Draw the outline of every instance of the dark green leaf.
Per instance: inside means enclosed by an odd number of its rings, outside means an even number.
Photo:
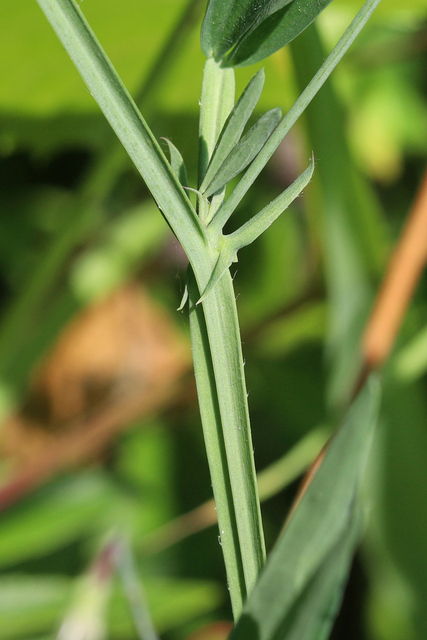
[[[257,122],[231,151],[206,189],[205,194],[207,198],[222,188],[231,180],[248,166],[257,155],[281,119],[281,109],[272,109],[261,117]]]
[[[260,97],[264,85],[265,77],[264,71],[262,68],[250,81],[229,115],[221,132],[218,143],[214,151],[202,183],[200,189],[202,193],[209,184],[233,148],[239,141],[245,126],[251,115]]]
[[[228,51],[232,49],[243,38],[248,37],[256,28],[260,24],[273,14],[287,5],[293,0],[249,0],[210,0],[202,27],[201,40],[203,51],[208,58],[212,56],[218,60],[224,58]]]
[[[252,1],[240,2],[237,8],[235,3],[227,10],[226,6],[231,4],[225,0],[211,0],[202,27],[202,47],[205,54],[213,57],[227,67],[234,66],[244,66],[258,62],[266,58],[290,42],[304,30],[332,0],[295,0],[291,2],[263,3],[257,12],[257,6],[261,3]]]
[[[307,598],[316,601],[316,611],[332,607],[331,595],[334,582],[336,591],[341,584],[351,541],[347,538],[358,488],[369,450],[378,409],[379,391],[377,383],[370,381],[353,405],[343,426],[331,441],[323,462],[313,479],[272,554],[243,611],[242,617],[231,636],[232,640],[248,639],[269,640],[285,637],[280,632],[290,626],[295,617],[303,619]],[[316,583],[325,581],[329,586],[325,593],[323,603],[317,600]],[[338,548],[342,549],[342,560],[338,565],[330,564]],[[306,638],[305,634],[291,637]]]
[[[327,640],[340,604],[355,547],[358,541],[360,530],[359,521],[357,517],[349,519],[348,525],[341,536],[304,590],[292,606],[282,624],[277,631],[274,637],[289,640]],[[253,640],[258,636],[254,633],[255,627],[250,617],[244,614],[238,625],[246,629],[246,640]]]

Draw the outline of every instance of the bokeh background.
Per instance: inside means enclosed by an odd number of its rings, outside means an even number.
[[[0,4],[0,411],[2,423],[0,434],[0,640],[95,639],[103,637],[125,640],[138,637],[127,594],[143,586],[156,627],[166,640],[225,638],[227,627],[211,624],[232,619],[214,517],[210,486],[193,379],[187,315],[177,311],[185,283],[186,259],[35,2],[17,0]],[[300,173],[314,149],[317,171],[304,195],[252,246],[241,252],[234,279],[241,323],[257,468],[263,471],[286,456],[264,479],[263,515],[269,548],[279,533],[303,470],[338,422],[361,369],[361,336],[391,255],[424,177],[427,154],[427,7],[424,0],[385,0],[325,88],[287,137],[231,223],[231,228],[255,213]],[[384,373],[383,411],[366,484],[369,524],[352,570],[341,613],[332,635],[335,640],[422,640],[427,637],[427,302],[427,281],[422,276]],[[192,186],[196,185],[198,104],[204,60],[198,43],[204,2],[177,0],[84,0],[81,7],[157,137],[169,137],[184,155]],[[334,0],[312,28],[266,62],[266,86],[258,109],[289,108],[358,9],[360,0]],[[257,67],[236,71],[239,93]]]

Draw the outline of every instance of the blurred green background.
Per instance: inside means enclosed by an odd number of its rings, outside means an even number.
[[[62,621],[88,625],[97,639],[104,623],[108,639],[137,638],[125,593],[127,572],[100,580],[90,570],[113,540],[126,541],[134,557],[135,572],[142,580],[155,625],[165,639],[179,640],[214,621],[231,619],[217,530],[212,526],[192,535],[188,521],[181,541],[160,550],[158,528],[210,499],[211,493],[189,357],[187,315],[177,312],[185,278],[185,260],[139,177],[118,145],[35,1],[19,0],[0,4],[0,304],[0,412],[3,420],[0,501],[0,640],[38,640],[79,638]],[[284,142],[236,216],[244,221],[296,178],[314,149],[317,167],[312,184],[287,213],[239,258],[235,280],[244,349],[257,469],[265,469],[315,429],[331,430],[336,425],[359,372],[361,335],[389,257],[422,179],[427,159],[427,6],[423,0],[385,0],[334,75]],[[341,613],[333,633],[334,640],[422,640],[427,637],[427,391],[426,280],[422,278],[384,375],[383,412],[366,488],[369,522],[363,543],[354,564]],[[205,3],[174,0],[84,1],[81,7],[157,137],[169,137],[184,155],[192,186],[196,186],[198,106],[204,60],[199,48],[199,30]],[[266,61],[266,86],[258,109],[289,108],[362,3],[355,0],[334,0],[318,21],[287,48]],[[262,505],[268,547],[272,547],[298,484],[296,478]],[[319,444],[296,453],[296,467],[302,469]],[[238,93],[256,69],[237,70]],[[83,438],[98,425],[99,445]],[[81,446],[73,456],[67,455],[74,438]]]

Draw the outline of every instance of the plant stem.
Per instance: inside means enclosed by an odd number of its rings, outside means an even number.
[[[265,562],[265,549],[253,453],[241,343],[235,298],[231,275],[228,270],[204,301],[203,305],[216,383],[219,406],[235,511],[247,593],[249,595]]]
[[[202,420],[204,424],[205,440],[209,460],[221,460],[221,478],[217,479],[215,468],[212,478],[214,493],[221,495],[226,501],[232,499],[233,505],[217,504],[217,509],[224,509],[227,517],[218,514],[219,519],[226,522],[231,529],[228,535],[220,520],[221,540],[230,588],[239,588],[241,593],[232,595],[234,617],[240,613],[240,600],[245,599],[255,585],[259,573],[265,561],[265,550],[253,454],[238,318],[231,276],[228,270],[202,303],[210,353],[210,358],[205,348],[205,365],[196,367],[197,384],[203,393],[207,393],[206,368],[211,372],[209,392],[212,396],[216,392],[216,399],[210,400],[212,408],[210,412],[202,411]],[[201,104],[200,141],[200,176],[201,180],[214,150],[223,125],[234,103],[234,74],[232,70],[222,69],[212,59],[208,59],[205,66]],[[206,285],[198,272],[194,270],[199,292],[203,292]],[[236,552],[234,527],[236,527],[240,554],[240,559]],[[204,214],[209,218],[211,213],[208,209]],[[244,591],[241,576],[242,569],[244,577]],[[193,305],[197,299],[193,290]],[[222,450],[227,454],[225,462]]]
[[[95,37],[74,0],[37,0],[79,71],[93,96],[98,103],[147,185],[161,210],[184,248],[195,275],[199,292],[205,289],[219,253],[209,240],[204,227],[151,132]],[[238,321],[231,276],[228,271],[204,302],[203,307],[210,348],[234,509],[236,516],[238,538],[245,583],[245,593],[241,592],[241,601],[251,591],[263,566],[265,554],[259,502],[256,484]],[[219,430],[218,419],[213,415],[215,422],[204,427]],[[240,609],[236,604],[235,608],[237,616]],[[217,108],[222,109],[221,104],[217,102]]]
[[[213,153],[223,126],[234,104],[235,88],[234,69],[223,69],[212,59],[208,59],[205,64],[200,105],[199,134],[199,177],[198,181],[199,187],[205,176],[208,165]],[[199,214],[202,221],[207,225],[214,211],[221,206],[225,193],[225,188],[219,193],[214,195],[209,206],[203,197],[199,202]]]
[[[234,618],[237,619],[243,606],[243,601],[246,591],[243,567],[239,544],[236,518],[222,430],[220,410],[218,402],[214,373],[205,321],[202,306],[197,304],[199,293],[193,274],[190,273],[188,284],[189,290],[189,311],[192,349],[199,404],[204,434],[205,444],[208,460],[220,533],[220,538],[225,565],[230,596]]]
[[[197,266],[201,270],[206,270],[206,260],[202,260],[207,247],[207,242],[204,230],[186,194],[174,175],[164,154],[96,38],[74,0],[37,0],[95,99],[149,188],[161,211],[165,214],[193,266]]]

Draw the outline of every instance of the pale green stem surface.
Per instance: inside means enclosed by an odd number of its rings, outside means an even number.
[[[265,549],[256,479],[241,347],[241,343],[235,298],[231,277],[228,270],[212,292],[203,302],[203,308],[210,351],[214,378],[217,398],[212,400],[220,409],[208,415],[202,411],[205,435],[211,433],[206,439],[206,448],[210,446],[211,438],[215,439],[215,456],[221,439],[225,450],[228,470],[222,469],[223,481],[230,482],[233,507],[228,506],[229,513],[234,513],[241,559],[233,559],[237,567],[243,568],[244,587],[239,596],[232,595],[232,600],[235,604],[240,596],[243,601],[255,585],[259,573],[265,562]],[[220,68],[212,59],[207,59],[205,66],[201,104],[200,139],[200,180],[202,180],[218,140],[223,125],[233,106],[234,100],[234,71]],[[225,559],[235,556],[234,540],[220,524],[222,546]],[[230,582],[230,573],[235,570],[230,567],[226,569],[231,590],[232,584],[241,584],[241,575]],[[200,292],[204,290],[205,285],[194,271]],[[233,603],[234,616],[241,611]],[[204,380],[197,380],[198,387],[204,384]],[[206,210],[207,221],[212,211]],[[210,207],[216,207],[213,201]],[[214,393],[211,386],[209,393]]]
[[[258,155],[252,163],[234,190],[212,220],[210,226],[214,234],[219,236],[222,229],[247,192],[284,138],[304,111],[345,54],[372,14],[381,0],[367,0],[328,57],[292,107],[274,131]]]
[[[197,304],[199,293],[193,274],[191,272],[188,279],[189,297],[189,310],[192,350],[200,412],[202,421],[206,449],[220,533],[220,537],[226,570],[228,585],[234,618],[237,619],[241,611],[246,591],[243,567],[238,537],[238,532],[221,422],[215,379],[205,321],[202,306]]]
[[[199,185],[203,182],[209,162],[215,149],[218,139],[224,124],[234,104],[235,90],[235,82],[234,69],[221,69],[213,59],[208,59],[205,64],[200,105],[199,130]],[[213,197],[209,206],[205,198],[199,198],[199,214],[202,221],[207,224],[216,210],[222,205],[225,193],[225,188]]]
[[[215,376],[225,446],[229,470],[247,593],[249,595],[265,562],[265,549],[253,454],[241,344],[235,298],[231,275],[228,270],[204,301],[203,305]]]

